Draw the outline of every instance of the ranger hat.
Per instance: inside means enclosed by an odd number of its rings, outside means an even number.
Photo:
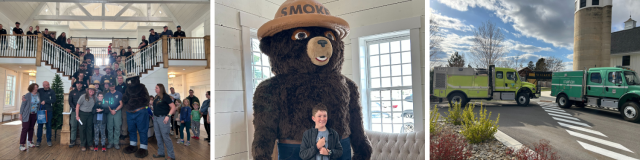
[[[98,80],[94,80],[93,84],[94,83],[95,84],[99,84],[101,82]]]
[[[88,89],[92,89],[95,90],[97,88],[93,85],[89,85],[88,88]]]
[[[331,15],[328,9],[315,0],[286,0],[277,11],[273,20],[268,21],[259,28],[257,35],[259,39],[266,37],[272,36],[284,30],[300,27],[322,27],[330,29],[336,32],[338,37],[342,39],[347,36],[350,29],[349,24],[343,19]]]

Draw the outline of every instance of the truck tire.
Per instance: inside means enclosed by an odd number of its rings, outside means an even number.
[[[460,93],[455,93],[451,95],[448,98],[449,104],[451,108],[455,103],[460,103],[461,105],[461,107],[465,107],[468,101],[467,97],[464,94]]]
[[[559,107],[564,108],[570,108],[572,106],[572,102],[574,101],[569,100],[567,96],[564,94],[560,94],[562,95],[558,96],[556,101]]]
[[[517,94],[516,100],[517,104],[521,106],[528,106],[530,101],[530,97],[528,92],[521,92]]]
[[[621,111],[620,111],[623,117],[626,121],[634,122],[638,122],[640,121],[640,117],[638,113],[640,111],[638,103],[631,101],[630,102],[626,102],[623,106]]]

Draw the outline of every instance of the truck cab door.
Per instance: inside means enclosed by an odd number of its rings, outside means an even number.
[[[599,71],[597,72],[589,72],[588,75],[587,88],[586,86],[587,91],[586,92],[587,96],[598,96],[596,97],[602,96],[604,88],[603,89],[604,82],[603,82],[601,73]]]
[[[624,77],[623,79],[621,71],[607,71],[607,78],[604,87],[603,95],[604,97],[615,98],[620,98],[625,92],[626,94],[626,89],[627,89],[624,81]]]
[[[509,87],[506,87],[504,81],[505,83],[505,76],[503,71],[496,71],[495,78],[495,91],[504,91]]]
[[[506,73],[506,79],[505,77],[504,82],[507,88],[506,90],[509,91],[517,91],[517,87],[520,87],[517,82],[517,74],[515,72],[511,72],[509,71],[507,72]]]

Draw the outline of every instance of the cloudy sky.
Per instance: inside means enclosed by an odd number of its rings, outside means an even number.
[[[574,0],[449,0],[430,0],[430,14],[439,23],[444,40],[442,46],[441,60],[445,59],[456,51],[465,56],[470,53],[468,49],[472,44],[473,31],[484,22],[491,21],[501,28],[505,37],[504,44],[508,51],[508,56],[519,56],[526,59],[526,62],[535,61],[541,57],[556,57],[561,59],[565,62],[567,71],[572,69],[573,54]],[[624,23],[630,16],[635,20],[640,20],[640,10],[631,8],[640,8],[640,0],[613,0],[612,32],[621,31]]]

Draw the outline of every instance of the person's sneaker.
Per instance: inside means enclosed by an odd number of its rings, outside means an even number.
[[[81,151],[85,152],[83,151],[86,151],[86,149],[87,148],[83,147],[82,146]]]
[[[113,146],[113,144],[108,144],[106,148],[109,149],[111,149]]]
[[[21,150],[19,151],[26,151],[27,148],[25,146],[21,145],[20,145],[19,149]]]
[[[166,156],[164,155],[159,155],[153,154],[152,157],[155,158],[161,158]]]
[[[184,143],[186,147],[187,146],[190,146],[190,141],[188,141]]]
[[[193,139],[197,137],[195,136],[190,137]]]
[[[104,147],[106,146],[102,146],[102,152],[106,152],[107,150],[108,149]]]
[[[197,136],[193,139],[199,140],[199,137]]]
[[[184,142],[185,141],[181,139],[176,142],[179,144],[183,144]]]
[[[174,131],[172,131],[171,130],[170,135],[174,135]]]
[[[41,142],[36,142],[35,145],[37,147],[39,147]]]
[[[28,147],[32,148],[36,146],[31,142],[27,142]]]
[[[52,146],[52,142],[48,141],[50,142],[47,142],[47,144],[50,148]]]
[[[75,144],[75,141],[71,141],[69,145],[69,148],[73,148]]]
[[[98,151],[98,147],[96,146],[95,146],[93,151]]]
[[[176,134],[175,137],[177,139],[179,139],[179,135]]]
[[[115,146],[115,149],[119,150],[120,148],[121,147],[117,144],[113,146]]]

